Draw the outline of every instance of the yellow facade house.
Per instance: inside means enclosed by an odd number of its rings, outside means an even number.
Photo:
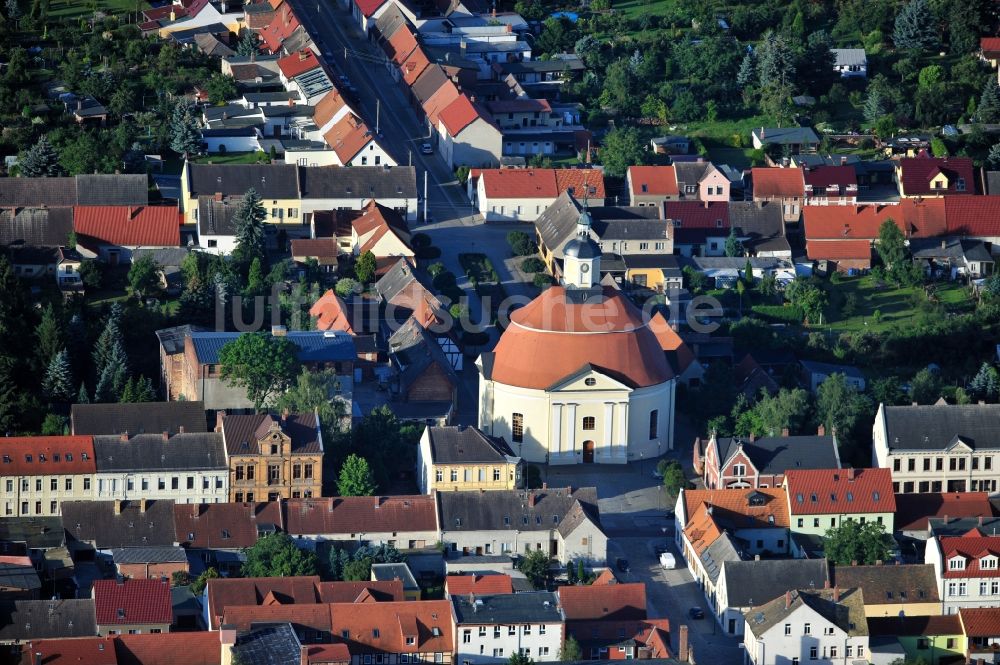
[[[297,165],[275,164],[238,164],[230,165],[185,163],[181,175],[181,205],[185,224],[198,224],[200,212],[211,202],[223,202],[235,206],[250,188],[254,189],[260,197],[266,215],[264,222],[286,228],[298,228],[306,225],[306,220],[301,210],[299,171]]]
[[[862,588],[864,592],[865,616],[870,619],[890,617],[938,616],[942,613],[941,599],[938,592],[936,575],[932,564],[883,564],[877,565],[832,566],[831,583],[842,588]]]
[[[521,488],[523,480],[523,464],[521,458],[514,455],[504,439],[487,435],[477,428],[468,426],[433,427],[428,425],[422,436],[418,448],[417,473],[422,493],[429,494],[436,491],[477,490],[509,490]]]

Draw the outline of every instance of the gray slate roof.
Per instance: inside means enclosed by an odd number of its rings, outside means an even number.
[[[726,561],[724,565],[727,579],[727,603],[729,607],[736,608],[752,607],[769,601],[793,589],[804,588],[822,589],[829,578],[827,559],[781,559],[776,560]]]
[[[200,326],[186,324],[184,325],[161,329],[155,333],[160,344],[166,354],[171,355],[183,352],[186,337],[195,332],[202,332],[205,330]]]
[[[765,474],[783,474],[790,469],[825,469],[840,468],[839,460],[834,436],[789,436],[787,437],[765,437],[753,441],[737,438],[717,438],[720,459],[725,461],[735,454],[740,445],[760,473]]]
[[[701,553],[700,558],[705,571],[713,582],[717,581],[725,563],[743,561],[731,534],[726,531]]]
[[[448,79],[444,69],[438,65],[434,64],[427,67],[411,88],[413,95],[422,106]]]
[[[299,351],[297,355],[299,361],[305,363],[346,361],[354,359],[356,355],[352,336],[345,333],[332,334],[326,331],[295,331],[287,333],[286,338],[298,347]],[[219,352],[223,346],[239,337],[243,333],[233,332],[195,332],[190,335],[199,362],[203,364],[219,364]]]
[[[958,439],[976,450],[992,450],[1000,448],[1000,404],[971,404],[959,405],[884,406],[888,449],[911,450],[943,450],[949,447]]]
[[[376,563],[371,565],[371,574],[373,579],[377,581],[391,581],[395,579],[400,580],[403,584],[404,589],[409,590],[419,590],[419,587],[407,563]]]
[[[747,623],[753,634],[759,637],[772,628],[778,625],[804,605],[810,608],[851,636],[868,635],[868,630],[864,610],[864,601],[861,589],[841,589],[836,592],[832,589],[800,590],[791,591],[791,603],[786,606],[786,599],[780,596],[763,605],[755,607],[746,613]],[[833,602],[833,593],[839,593],[839,602]]]
[[[447,427],[428,427],[428,435],[432,459],[434,464],[507,462],[515,457],[513,452],[502,438],[485,435],[479,428],[470,426],[451,426]]]
[[[661,240],[667,238],[668,230],[666,223],[658,219],[658,209],[654,207],[631,207],[601,206],[587,208],[591,218],[591,239],[595,241],[640,239]],[[535,221],[535,226],[545,246],[554,252],[556,256],[561,257],[564,244],[576,235],[576,229],[583,207],[569,192],[563,192]]]
[[[228,197],[221,201],[216,200],[211,196],[198,196],[198,227],[199,235],[214,236],[233,236],[236,232],[235,214],[238,206],[238,201],[233,197]]]
[[[72,177],[44,178],[17,178],[5,177],[0,179],[0,207],[47,206],[51,207],[64,206],[74,206],[77,202],[77,180]]]
[[[41,246],[61,246],[66,244],[69,234],[73,229],[73,211],[70,207],[50,208],[8,208],[0,210],[0,245],[8,245],[18,243]]]
[[[41,587],[41,582],[37,573],[32,564],[21,564],[6,562],[0,562],[0,588],[24,591],[38,591]]]
[[[228,196],[242,197],[250,188],[254,188],[262,199],[294,199],[298,197],[298,169],[295,165],[275,164],[234,164],[228,165],[187,163],[191,197],[195,197],[204,195],[211,196],[218,193]]]
[[[234,652],[241,662],[257,665],[297,665],[301,659],[301,645],[291,625],[287,623],[282,623],[255,628],[248,633],[238,636]]]
[[[176,434],[165,440],[162,434],[141,434],[132,436],[123,442],[121,436],[94,436],[95,457],[98,473],[116,471],[169,471],[178,472],[198,470],[228,470],[221,432]]]
[[[775,202],[738,201],[728,203],[730,226],[735,229],[738,236],[749,238],[744,244],[749,246],[751,250],[757,249],[757,245],[763,241],[784,236],[784,223],[780,204]]]
[[[97,635],[94,600],[90,598],[84,599],[28,600],[0,601],[0,642],[26,641],[32,639],[91,637]]]
[[[17,543],[24,543],[28,549],[50,549],[61,547],[65,541],[62,518],[57,517],[2,517],[0,521],[0,542]]]
[[[382,38],[386,40],[390,39],[397,30],[401,27],[410,24],[408,20],[402,13],[396,5],[393,4],[376,19],[375,25],[378,32]]]
[[[561,623],[565,618],[558,601],[557,593],[545,591],[536,591],[516,594],[477,595],[472,603],[468,596],[452,596],[457,625],[506,625],[522,623]]]
[[[436,338],[423,327],[415,318],[411,317],[388,340],[391,357],[399,373],[400,391],[405,393],[414,382],[419,379],[428,368],[436,363],[449,378],[454,386],[458,384],[458,378],[452,366]]]
[[[404,198],[416,199],[417,195],[416,174],[415,167],[407,166],[384,167],[380,166],[357,166],[353,167],[298,167],[301,187],[301,195],[303,199],[319,199]]]
[[[161,434],[166,431],[172,435],[178,433],[182,429],[188,433],[203,433],[208,431],[204,405],[201,401],[175,401],[173,402],[158,402],[115,404],[76,404],[71,407],[71,430],[74,435],[117,435],[125,433],[133,435],[147,433]]]
[[[1000,195],[1000,171],[986,171],[986,194],[991,195]]]
[[[422,270],[414,268],[405,258],[401,258],[375,283],[375,289],[385,302],[390,303],[406,288],[415,280],[419,283],[423,290],[433,295],[432,279],[429,274]]]
[[[907,564],[905,565],[882,565],[836,566],[831,567],[831,584],[844,588],[862,588],[867,603],[874,604],[917,602],[940,602],[933,564]]]
[[[689,185],[697,185],[701,180],[712,165],[706,161],[677,161],[673,165],[678,186],[681,190],[681,194],[684,194],[683,187]]]
[[[438,493],[439,516],[442,531],[518,530],[523,531],[537,531],[558,528],[577,502],[581,503],[595,523],[599,523],[596,488],[588,487],[572,491],[568,488],[552,488],[528,491],[514,490],[501,490],[484,493],[477,491],[457,491]],[[529,505],[529,494],[535,495],[535,506]]]
[[[867,64],[866,54],[865,49],[853,48],[836,48],[831,50],[835,58],[835,66],[862,66]]]
[[[156,547],[140,547],[114,548],[111,553],[116,564],[175,563],[183,563],[187,561],[185,550],[178,546],[160,546]]]
[[[952,238],[942,240],[937,238],[928,238],[924,239],[910,239],[911,256],[916,259],[949,259],[953,261],[960,260],[993,263],[993,256],[984,242],[972,239]]]
[[[759,128],[753,128],[753,133],[760,138],[763,131],[762,143],[767,144],[819,144],[819,138],[810,127],[789,127],[779,128],[775,127]]]
[[[77,205],[84,206],[97,206],[124,205],[143,206],[148,205],[148,178],[146,174],[91,174],[76,176]]]
[[[174,502],[170,500],[156,500],[148,503],[144,512],[139,501],[125,501],[119,514],[115,514],[115,501],[66,501],[61,504],[63,524],[69,541],[92,542],[97,549],[156,546],[172,546],[177,542],[174,523]]]

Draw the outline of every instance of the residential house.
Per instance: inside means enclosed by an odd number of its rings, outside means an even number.
[[[925,551],[924,562],[933,566],[939,595],[943,603],[943,614],[956,614],[961,608],[994,607],[1000,594],[1000,569],[997,564],[1000,559],[1000,536],[987,535],[976,526],[960,536],[943,536],[935,534],[928,539]]]
[[[799,364],[802,369],[800,379],[804,386],[814,394],[818,391],[819,387],[826,379],[835,374],[843,375],[847,385],[862,393],[866,387],[866,379],[861,370],[854,366],[820,362],[816,361],[800,361]]]
[[[727,204],[730,227],[745,254],[760,258],[775,258],[792,261],[792,249],[786,236],[782,207],[775,201],[732,201]]]
[[[310,47],[293,52],[277,61],[281,81],[286,89],[297,92],[306,105],[315,105],[327,94],[333,90],[334,86],[319,57]]]
[[[729,204],[724,201],[686,201],[668,201],[663,204],[662,215],[673,237],[674,252],[684,256],[724,256],[726,240],[730,233]]]
[[[898,654],[897,647],[901,647],[906,660],[922,661],[931,665],[953,662],[961,662],[966,652],[966,638],[959,615],[936,616],[870,616],[868,622],[870,637],[870,656],[873,662],[882,662],[883,652],[888,661]]]
[[[28,556],[45,580],[61,580],[71,578],[74,571],[72,560],[66,561],[68,557],[62,519],[57,516],[52,517],[0,517],[0,554]]]
[[[579,57],[571,55],[563,55],[547,60],[510,60],[493,63],[492,68],[498,79],[502,80],[511,75],[522,86],[527,86],[528,91],[534,87],[553,87],[557,88],[586,71],[586,66]]]
[[[936,525],[938,533],[949,532],[956,527],[960,534],[975,526],[985,526],[987,522],[995,519],[996,513],[987,492],[937,493],[928,492],[922,493],[896,494],[897,511],[895,529],[906,537],[925,541]]]
[[[378,323],[371,320],[377,317],[377,302],[372,299],[353,298],[345,300],[336,294],[334,290],[330,289],[314,303],[309,312],[310,316],[314,320],[316,329],[326,331],[340,331],[357,336],[373,332]],[[359,358],[362,353],[359,347]]]
[[[755,558],[751,560],[727,560],[722,562],[716,588],[714,614],[721,627],[727,634],[741,636],[745,628],[744,615],[767,599],[773,599],[795,589],[823,589],[831,583],[827,559],[765,559]]]
[[[315,548],[318,542],[330,541],[343,543],[386,544],[401,550],[420,550],[434,545],[438,540],[438,523],[434,498],[428,495],[398,495],[388,496],[320,498],[287,501],[285,505],[286,531],[304,547]]]
[[[867,78],[867,59],[865,49],[861,48],[848,48],[846,49],[830,49],[834,56],[834,70],[840,74],[841,78]]]
[[[504,142],[514,130],[505,131],[500,129],[489,112],[479,106],[467,95],[461,94],[440,111],[435,128],[439,137],[438,145],[441,156],[452,169],[463,165],[473,167],[491,167],[499,164]]]
[[[172,580],[174,574],[187,574],[189,570],[189,565],[186,553],[182,547],[171,547],[119,548],[112,550],[112,557],[117,575],[123,579]]]
[[[237,338],[242,333],[225,333],[186,331],[182,345],[167,342],[161,337],[161,368],[168,381],[166,386],[167,394],[181,396],[185,399],[201,400],[209,410],[226,409],[247,409],[253,407],[244,390],[226,384],[220,377],[219,352],[225,344]],[[271,332],[276,335],[284,336],[298,348],[297,357],[299,362],[311,369],[333,369],[337,375],[351,376],[356,355],[353,336],[327,331],[302,331],[286,332],[281,329]],[[182,354],[179,376],[167,371],[167,367],[172,364],[172,356]],[[179,379],[179,385],[171,385]]]
[[[977,196],[971,197],[949,196],[944,198],[945,214],[948,235],[977,240],[996,246],[1000,243],[1000,196]]]
[[[124,580],[94,580],[92,596],[94,600],[97,630],[98,636],[150,633],[169,633],[173,619],[169,580],[126,579]]]
[[[245,560],[244,550],[255,545],[259,538],[284,530],[285,522],[281,504],[277,502],[265,503],[246,503],[191,504],[174,505],[174,520],[175,542],[186,549],[195,561],[200,560],[205,568],[213,567],[224,576],[238,574]]]
[[[425,327],[432,327],[445,320],[445,306],[432,289],[432,279],[425,271],[415,268],[406,258],[400,258],[375,284],[375,290],[385,307],[384,319],[398,326],[413,318]]]
[[[595,489],[591,488],[549,488],[538,490],[499,490],[486,493],[478,491],[453,491],[436,493],[440,539],[448,550],[465,555],[488,555],[543,551],[563,565],[582,559],[587,566],[604,565],[607,558],[607,538],[600,526]]]
[[[899,159],[896,164],[894,177],[898,187],[899,195],[904,198],[925,197],[933,197],[947,195],[976,194],[975,171],[972,159],[967,157],[931,157],[924,153],[916,157]]]
[[[397,211],[379,204],[373,198],[363,210],[363,214],[351,220],[351,236],[350,240],[351,252],[356,257],[370,251],[375,257],[377,266],[376,275],[383,274],[402,257],[412,260],[415,254],[410,244],[411,236],[405,218]]]
[[[435,491],[466,490],[514,490],[520,488],[523,482],[523,463],[520,457],[515,456],[505,440],[484,434],[479,428],[463,425],[447,427],[426,427],[417,448],[417,476],[421,494],[431,494]]]
[[[841,469],[836,437],[826,435],[821,425],[816,436],[772,436],[759,438],[717,437],[714,432],[706,443],[696,440],[694,448],[694,468],[699,471],[707,489],[726,488],[781,488],[787,469]]]
[[[59,515],[62,502],[94,498],[95,455],[93,438],[89,436],[40,436],[36,437],[9,437],[4,440],[0,472],[3,476],[0,497],[4,505],[4,515],[35,516]]]
[[[558,599],[565,617],[567,635],[574,631],[580,623],[590,624],[597,621],[634,621],[647,619],[647,604],[645,583],[626,583],[562,586],[558,588]]]
[[[180,503],[218,503],[228,500],[229,485],[223,437],[216,433],[179,433],[172,435],[164,433],[106,435],[92,437],[97,462],[94,498],[100,500],[170,499]]]
[[[677,135],[668,135],[651,139],[650,143],[650,147],[654,154],[686,155],[690,150],[691,141],[688,137]]]
[[[755,149],[776,147],[788,151],[793,154],[798,153],[811,153],[816,151],[820,142],[819,138],[810,127],[786,127],[782,128],[768,127],[759,127],[752,130],[752,142]]]
[[[332,624],[335,628],[337,641],[347,645],[351,654],[351,665],[361,665],[382,659],[386,665],[431,662],[447,665],[454,663],[455,639],[451,603],[445,599],[415,602],[339,603],[329,605]]]
[[[828,529],[837,528],[846,520],[854,520],[861,523],[876,522],[883,525],[886,533],[892,533],[895,508],[895,499],[892,489],[892,476],[888,469],[871,468],[867,469],[849,469],[786,470],[783,488],[787,491],[791,530],[796,536],[803,535],[821,539]],[[801,542],[807,542],[809,538],[803,538]]]
[[[385,206],[405,215],[408,223],[416,220],[418,198],[415,166],[382,166],[328,167],[299,167],[299,179],[303,222],[307,227],[312,221],[312,215],[318,211],[346,209],[351,210],[363,210],[372,199]]]
[[[336,155],[336,166],[396,166],[397,162],[392,157],[379,143],[375,132],[358,116],[353,113],[347,113],[338,121],[333,123],[323,135],[323,139]]]
[[[624,621],[606,620],[574,622],[566,628],[567,636],[572,635],[580,645],[583,657],[605,662],[617,660],[646,659],[657,659],[662,662],[677,663],[670,656],[670,628],[668,619],[646,619],[637,621]],[[686,648],[683,636],[679,640],[679,646]],[[687,625],[682,625],[680,629],[682,635],[686,633]]]
[[[1000,59],[1000,37],[980,37],[980,58],[989,64],[993,69],[997,69],[997,64]]]
[[[340,121],[351,114],[358,115],[339,90],[333,89],[315,105],[313,119],[316,129],[308,133],[307,138],[315,140],[322,140],[324,135],[328,132]]]
[[[555,593],[546,590],[512,594],[453,596],[451,600],[454,614],[456,643],[456,658],[466,663],[506,663],[513,654],[520,654],[538,662],[558,662],[563,642],[564,612]]]
[[[79,270],[84,257],[76,250],[57,246],[11,245],[6,248],[6,253],[17,277],[25,279],[54,279],[62,292],[82,290],[83,286]],[[0,212],[0,219],[5,215]]]
[[[657,311],[650,318],[648,325],[655,335],[677,381],[693,388],[699,386],[706,369],[696,359],[691,349],[668,322],[661,312]]]
[[[279,417],[269,414],[237,415],[219,413],[219,430],[224,439],[228,470],[229,500],[237,502],[252,502],[257,498],[273,501],[290,498],[309,498],[322,495],[323,442],[319,420],[315,413],[283,414]]]
[[[934,566],[926,564],[903,564],[899,565],[838,565],[831,568],[831,584],[841,588],[860,588],[864,590],[865,613],[868,618],[941,615],[941,603]]]
[[[944,278],[954,280],[960,278],[971,279],[984,279],[994,272],[995,260],[987,243],[974,239],[948,238],[912,239],[909,244],[911,255],[914,261],[923,268],[923,272],[932,279]]]
[[[313,260],[321,271],[328,273],[336,273],[339,262],[339,250],[336,238],[316,238],[314,239],[292,239],[289,243],[292,260],[297,264],[304,265]]]
[[[634,166],[629,166],[626,175],[626,183],[629,194],[629,201],[632,206],[643,207],[648,206],[659,207],[663,201],[680,199],[675,166]]]
[[[653,291],[666,294],[672,293],[679,294],[683,286],[683,273],[676,255],[668,254],[653,253],[649,254],[629,254],[619,256],[624,268],[624,276],[620,278],[616,275],[614,279],[617,288],[620,285]],[[602,256],[602,272],[610,274],[613,268],[612,262],[614,258],[610,253]]]
[[[728,176],[712,163],[699,158],[693,161],[676,161],[673,165],[677,183],[678,198],[682,200],[689,199],[704,201],[726,201],[730,199],[732,184]]]
[[[388,338],[390,364],[393,371],[389,388],[393,398],[394,410],[400,418],[444,425],[450,422],[457,397],[459,379],[451,361],[439,341],[417,318],[411,317]]]
[[[0,209],[0,245],[8,247],[58,247],[65,246],[73,229],[73,209],[69,207],[11,207]],[[31,273],[23,273],[27,277],[35,276]],[[21,180],[21,178],[8,178],[12,180]],[[0,198],[3,194],[2,187],[0,189]],[[26,263],[23,259],[18,263]]]
[[[798,222],[802,213],[802,205],[805,195],[805,182],[803,170],[790,168],[752,168],[751,173],[753,188],[753,201],[773,201],[781,206],[785,222],[793,223]]]
[[[0,601],[0,616],[6,618],[0,630],[0,644],[7,645],[21,644],[32,640],[89,637],[97,635],[94,601],[90,598],[80,599],[31,600],[16,600]]]
[[[98,552],[108,552],[123,548],[172,547],[177,543],[174,526],[174,502],[169,500],[155,501],[71,501],[64,504],[62,517],[68,546],[71,553],[83,560],[96,558]]]
[[[145,206],[149,204],[147,178],[146,174],[83,174],[75,176],[52,178],[41,177],[33,178],[26,177],[6,178],[0,184],[0,208],[70,208],[76,206],[105,205],[124,206]]]
[[[968,662],[977,662],[982,659],[986,662],[996,662],[996,656],[1000,643],[1000,629],[997,625],[999,611],[996,607],[988,608],[964,608],[959,611],[958,616],[961,623],[962,635],[965,639],[966,650],[964,654]]]
[[[180,204],[185,224],[199,224],[200,233],[204,224],[209,224],[211,220],[201,220],[199,211],[203,208],[203,200],[225,203],[232,209],[251,187],[256,191],[266,212],[265,222],[280,225],[291,230],[308,222],[300,213],[299,168],[293,165],[277,164],[262,165],[246,164],[242,165],[198,164],[186,162],[183,167],[181,177],[181,195]],[[202,241],[203,247],[213,248]],[[220,232],[206,235],[224,235]],[[225,219],[231,219],[231,212]],[[228,235],[234,235],[231,228]]]
[[[403,594],[403,599],[410,601],[421,601],[421,589],[405,561],[397,563],[372,563],[371,568],[371,581],[386,583],[395,581],[402,584]]]
[[[747,662],[756,665],[777,665],[821,659],[830,662],[867,662],[869,655],[869,633],[865,616],[862,589],[805,589],[790,591],[766,603],[750,609],[746,614],[744,634],[744,646]]]
[[[292,8],[290,3],[285,2],[277,8],[269,24],[258,31],[259,42],[266,51],[272,54],[282,54],[282,44],[300,29],[301,25]]]
[[[780,386],[775,380],[756,360],[749,352],[733,369],[733,378],[739,394],[743,395],[747,400],[751,401],[759,397],[763,391],[772,396],[779,392]],[[696,466],[699,462],[697,456],[695,460]]]
[[[895,406],[880,404],[873,427],[873,464],[892,471],[894,491],[902,493],[997,491],[997,477],[993,454],[1000,446],[1000,439],[996,435],[1000,422],[1000,405],[973,404],[953,405],[940,403],[932,405]]]
[[[470,573],[472,574],[450,574],[446,576],[444,586],[445,596],[467,596],[471,593],[478,596],[485,595],[508,594],[514,593],[511,575],[501,573],[489,574]]]
[[[600,171],[589,169],[481,169],[470,175],[469,188],[470,199],[487,221],[534,221],[566,191],[577,198],[592,199],[602,204],[606,195],[603,176]]]
[[[857,201],[858,189],[857,172],[853,165],[822,165],[803,169],[804,185],[804,205],[855,205]]]
[[[0,555],[0,600],[8,601],[19,600],[39,600],[41,591],[42,583],[31,559],[25,555]]]

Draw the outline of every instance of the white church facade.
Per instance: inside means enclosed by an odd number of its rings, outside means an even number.
[[[483,354],[476,362],[480,372],[479,425],[485,433],[504,438],[518,455],[529,462],[557,465],[589,463],[622,464],[654,458],[673,449],[676,379],[662,347],[642,312],[618,290],[599,286],[601,249],[588,236],[590,216],[583,210],[578,225],[578,233],[564,248],[564,285],[550,287],[529,304],[511,314],[511,323],[492,352]]]

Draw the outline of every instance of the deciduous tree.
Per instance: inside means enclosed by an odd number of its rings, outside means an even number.
[[[531,552],[521,557],[518,564],[518,568],[528,579],[536,589],[544,589],[549,575],[550,560],[546,551],[540,550],[532,550]]]
[[[315,553],[298,548],[287,533],[274,533],[261,538],[251,547],[244,550],[246,560],[242,567],[242,574],[246,577],[283,577],[317,575],[317,561]]]
[[[219,353],[219,361],[221,369],[221,378],[230,385],[246,388],[248,400],[253,403],[255,410],[260,411],[292,382],[299,368],[297,357],[297,346],[285,337],[275,337],[265,332],[245,333],[223,346]]]
[[[623,178],[629,166],[644,164],[645,159],[645,152],[642,140],[637,130],[631,127],[624,128],[618,127],[606,134],[600,153],[601,160],[607,172],[612,175]]]
[[[855,562],[865,565],[870,565],[880,561],[887,561],[890,553],[889,538],[885,531],[884,525],[873,520],[862,524],[852,519],[842,519],[839,526],[826,530],[824,537],[824,553],[828,560],[839,565],[848,566]]]
[[[128,281],[132,290],[139,298],[143,298],[159,286],[159,273],[160,267],[149,253],[144,253],[138,258],[134,258],[128,273]]]
[[[373,496],[377,490],[373,475],[366,459],[357,455],[351,454],[345,460],[341,467],[338,479],[338,493],[342,496]]]

